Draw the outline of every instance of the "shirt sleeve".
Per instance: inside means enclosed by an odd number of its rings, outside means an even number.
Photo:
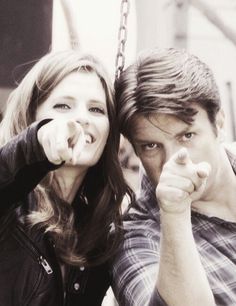
[[[136,202],[133,207],[130,208],[124,219],[124,239],[120,248],[112,264],[112,284],[114,293],[117,300],[120,305],[127,306],[133,305],[138,306],[155,306],[153,305],[163,306],[167,305],[160,296],[157,290],[156,285],[158,269],[159,253],[159,232],[158,211],[157,206],[153,206],[154,216],[151,212],[152,208],[149,212],[146,207],[147,203],[146,201]]]
[[[0,209],[2,215],[9,207],[9,206],[14,204],[28,194],[42,179],[48,172],[57,168],[58,166],[51,163],[47,160],[46,156],[37,139],[37,131],[42,125],[47,123],[51,119],[47,119],[42,121],[34,123],[21,133],[13,138],[6,144],[0,148],[0,199],[5,200],[1,202]]]

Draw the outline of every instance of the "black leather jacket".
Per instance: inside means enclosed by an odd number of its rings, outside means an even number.
[[[0,306],[90,306],[101,305],[104,296],[109,286],[109,281],[108,270],[105,264],[92,268],[69,268],[65,295],[63,290],[61,270],[55,255],[53,246],[48,237],[39,230],[30,230],[25,227],[23,220],[27,210],[35,205],[31,191],[48,172],[55,169],[56,166],[48,162],[37,140],[36,134],[39,127],[46,122],[32,124],[29,128],[0,149],[0,262]]]

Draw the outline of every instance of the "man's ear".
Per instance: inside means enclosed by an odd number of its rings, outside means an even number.
[[[223,109],[221,108],[218,112],[216,116],[216,129],[217,135],[220,139],[225,138],[224,124],[225,120],[225,114]]]
[[[221,108],[218,112],[216,116],[216,124],[217,128],[222,129],[224,127],[225,115],[224,110]]]

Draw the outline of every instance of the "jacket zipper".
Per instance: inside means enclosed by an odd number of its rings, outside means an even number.
[[[47,274],[52,274],[53,272],[53,271],[47,260],[45,258],[36,247],[33,242],[19,226],[17,226],[14,235],[18,241],[22,244],[27,247],[27,248],[31,253],[36,258],[38,263],[43,267]]]
[[[42,265],[47,274],[52,274],[53,272],[52,268],[51,267],[45,258],[41,255],[40,255],[38,259],[39,263],[40,264]]]

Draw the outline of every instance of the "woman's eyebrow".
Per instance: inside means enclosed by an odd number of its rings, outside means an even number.
[[[104,100],[92,99],[88,100],[93,103],[106,105],[106,101]]]
[[[56,100],[66,100],[73,101],[76,99],[74,97],[67,95],[65,96],[57,96],[53,97],[52,101],[53,99],[53,101]]]

